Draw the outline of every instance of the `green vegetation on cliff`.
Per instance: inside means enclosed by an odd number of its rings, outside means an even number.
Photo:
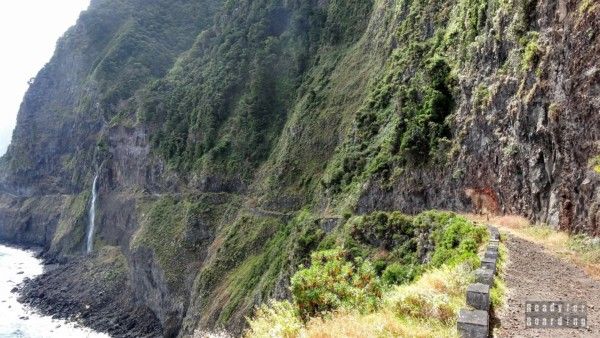
[[[558,122],[572,118],[566,111],[584,111],[559,101],[571,88],[551,88],[551,75],[563,82],[573,69],[588,68],[586,61],[549,65],[548,55],[565,46],[552,49],[547,32],[564,33],[552,25],[556,9],[543,1],[521,0],[239,0],[96,0],[58,44],[56,55],[36,78],[24,100],[12,146],[0,166],[0,216],[18,219],[15,229],[36,233],[26,240],[45,243],[60,258],[79,253],[85,232],[90,183],[97,172],[100,176],[97,244],[122,252],[131,272],[153,270],[132,286],[170,332],[190,333],[222,326],[240,334],[252,309],[272,298],[294,301],[261,308],[264,314],[283,312],[301,321],[319,312],[358,306],[360,314],[339,314],[344,321],[371,316],[389,301],[396,305],[381,318],[411,313],[407,322],[423,314],[405,305],[408,290],[422,296],[445,330],[448,312],[436,295],[422,295],[414,289],[428,276],[449,276],[449,283],[464,282],[466,274],[457,267],[473,261],[483,235],[478,228],[453,214],[436,212],[416,214],[428,208],[469,208],[464,188],[496,189],[499,204],[509,210],[555,218],[556,210],[587,210],[571,204],[580,199],[555,189],[560,172],[564,159],[587,168],[569,181],[598,169],[597,151],[586,145],[582,154],[557,154],[572,147],[560,130]],[[599,7],[586,0],[579,6],[578,23],[597,12]],[[586,127],[588,146],[598,133]],[[562,196],[550,207],[550,196]],[[578,126],[580,118],[564,125]]]
[[[175,198],[171,196],[166,196],[156,199],[145,200],[139,204],[137,212],[140,226],[131,243],[131,249],[135,250],[144,247],[152,249],[155,258],[164,272],[167,281],[177,294],[181,295],[184,282],[180,277],[190,273],[190,269],[197,269],[196,260],[204,256],[207,248],[202,246],[214,236],[215,229],[209,225],[216,224],[236,201],[234,197],[223,194],[203,194],[197,196],[193,195],[182,198]]]
[[[310,2],[284,4],[275,0],[227,2],[218,13],[219,19],[215,26],[202,32],[191,49],[176,64],[167,77],[155,83],[143,94],[144,104],[140,113],[141,120],[156,129],[152,138],[153,144],[170,163],[180,169],[198,171],[205,175],[218,175],[227,178],[239,176],[246,181],[256,167],[267,159],[278,138],[295,101],[308,69],[320,60],[314,56],[324,44],[336,48],[346,47],[363,30],[371,5],[370,1],[331,1],[325,8]]]
[[[486,229],[452,213],[431,211],[410,217],[397,213],[390,214],[379,212],[361,217],[352,227],[370,232],[370,239],[360,236],[367,244],[363,245],[363,252],[371,251],[378,256],[357,257],[349,250],[340,248],[313,252],[310,266],[297,271],[291,280],[292,301],[272,302],[258,308],[255,317],[249,320],[250,329],[246,333],[246,337],[297,337],[307,333],[322,334],[337,329],[337,336],[343,331],[354,336],[374,329],[373,316],[380,316],[380,322],[388,322],[378,329],[378,335],[412,336],[408,333],[423,332],[422,336],[435,336],[443,331],[445,336],[456,336],[455,325],[458,309],[464,305],[464,291],[470,279],[469,274],[478,264],[478,252],[485,241]],[[374,257],[385,257],[385,252],[409,251],[402,256],[410,255],[410,248],[397,235],[411,231],[420,232],[420,236],[411,236],[409,241],[416,242],[413,249],[420,247],[422,258],[409,263],[387,256],[387,261],[394,261],[382,273],[372,261]],[[412,276],[417,280],[389,278],[397,271],[402,274],[408,263],[419,271]],[[351,328],[345,327],[345,321],[349,316],[355,319]],[[382,242],[375,242],[376,237]]]
[[[51,251],[59,251],[66,254],[83,250],[84,245],[85,231],[87,227],[86,221],[89,208],[89,204],[90,192],[84,192],[80,194],[69,198],[65,201],[58,224],[57,228],[51,243]]]

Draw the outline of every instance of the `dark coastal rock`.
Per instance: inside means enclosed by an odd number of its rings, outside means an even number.
[[[149,308],[135,303],[131,288],[124,274],[105,275],[106,271],[123,271],[122,257],[116,256],[114,252],[101,254],[102,264],[86,259],[76,259],[67,264],[59,266],[24,284],[19,301],[32,305],[44,314],[56,319],[74,320],[79,321],[85,326],[101,332],[106,332],[115,337],[157,337],[162,336],[162,328],[160,322]]]

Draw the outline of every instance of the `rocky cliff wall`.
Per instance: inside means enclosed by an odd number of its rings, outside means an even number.
[[[289,276],[325,235],[348,214],[382,210],[401,210],[412,214],[430,207],[466,211],[482,206],[472,200],[476,195],[488,211],[519,214],[562,229],[598,234],[598,124],[594,114],[600,104],[599,25],[600,6],[591,1],[507,0],[408,0],[287,2],[283,1],[96,1],[59,43],[54,57],[36,79],[25,98],[10,150],[0,161],[0,240],[44,247],[47,257],[66,262],[80,262],[93,176],[97,171],[100,177],[95,240],[100,262],[107,253],[123,255],[129,302],[150,309],[165,335],[188,335],[198,328],[226,327],[240,333],[254,306],[272,297],[287,298]],[[55,272],[69,281],[83,263],[75,263],[71,270]]]
[[[472,58],[458,70],[457,102],[452,124],[455,141],[450,162],[436,168],[414,169],[385,189],[373,181],[363,194],[359,203],[361,210],[386,208],[414,211],[430,207],[468,210],[471,206],[464,189],[487,189],[498,199],[501,213],[525,215],[534,221],[567,230],[598,234],[597,212],[598,173],[596,169],[598,123],[593,113],[598,110],[598,36],[597,5],[588,2],[566,1],[529,1],[523,11],[524,18],[501,3],[485,2],[485,21],[480,22],[479,35],[471,47]],[[520,36],[514,32],[518,29],[529,31]]]

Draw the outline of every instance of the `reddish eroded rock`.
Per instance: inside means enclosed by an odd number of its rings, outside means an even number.
[[[497,197],[493,190],[491,188],[475,189],[469,188],[465,190],[465,194],[471,201],[474,211],[479,214],[491,215],[495,215],[499,213],[500,209]]]

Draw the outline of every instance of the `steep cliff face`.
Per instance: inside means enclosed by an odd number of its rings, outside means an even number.
[[[597,45],[598,38],[597,5],[586,1],[550,1],[500,2],[481,1],[478,6],[477,21],[468,21],[476,25],[477,35],[464,51],[466,57],[453,53],[458,62],[454,64],[457,80],[454,96],[456,110],[450,117],[453,139],[447,163],[433,167],[412,169],[384,187],[373,179],[368,189],[362,193],[360,208],[364,210],[383,207],[413,210],[424,205],[431,207],[461,209],[467,206],[464,190],[470,188],[497,201],[498,212],[526,215],[533,220],[568,230],[598,234],[597,207],[598,172],[596,168],[598,124],[593,112],[598,110],[598,70]],[[452,25],[444,31],[445,38],[452,38],[453,30]],[[460,7],[461,2],[451,11],[468,11],[468,7]]]
[[[431,208],[471,210],[483,199],[491,211],[520,214],[564,229],[598,234],[598,121],[594,114],[600,104],[600,6],[591,1],[508,0],[246,1],[179,1],[96,0],[58,43],[56,54],[36,78],[24,99],[10,149],[0,161],[0,240],[44,246],[47,257],[67,262],[82,254],[92,178],[100,173],[95,242],[99,249],[92,261],[116,250],[125,258],[125,273],[131,304],[152,310],[165,335],[188,335],[198,328],[226,327],[239,332],[253,306],[272,297],[288,297],[288,277],[325,235],[352,213],[396,209],[412,213]]]

